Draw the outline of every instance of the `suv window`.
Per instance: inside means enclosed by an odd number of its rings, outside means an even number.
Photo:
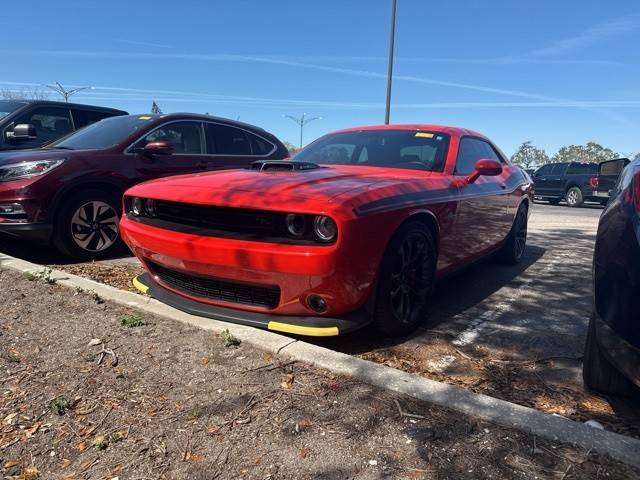
[[[99,121],[105,118],[113,117],[114,115],[110,113],[104,112],[85,110],[81,110],[73,109],[72,111],[75,127],[77,129],[81,128]]]
[[[69,110],[65,108],[53,107],[39,107],[28,112],[18,117],[13,121],[14,125],[23,124],[33,124],[36,130],[37,139],[32,141],[22,143],[21,146],[25,147],[30,144],[41,145],[57,139],[73,131],[73,126]]]
[[[157,141],[162,141],[169,142],[173,147],[176,154],[203,154],[202,130],[200,122],[186,122],[176,122],[157,128],[145,136],[134,145],[134,149],[143,148],[147,143]]]
[[[209,123],[207,125],[207,137],[208,153],[212,154],[227,155],[252,155],[252,151],[250,141],[247,132],[237,128],[225,125]]]
[[[567,173],[570,174],[597,174],[598,170],[598,165],[594,163],[573,163],[569,165]]]
[[[461,139],[456,161],[455,174],[460,175],[467,175],[472,173],[475,169],[476,162],[481,159],[488,159],[497,161],[502,163],[501,159],[490,144],[480,139],[469,137],[465,137]]]
[[[274,145],[266,140],[259,137],[250,133],[245,132],[249,138],[251,143],[251,148],[254,155],[263,156],[270,154],[274,149]]]
[[[534,175],[536,176],[547,175],[551,174],[551,173],[553,169],[553,165],[547,164],[549,165],[544,165],[537,170]]]
[[[553,175],[564,175],[567,169],[567,164],[563,163],[561,163],[553,165],[553,169],[551,173]]]

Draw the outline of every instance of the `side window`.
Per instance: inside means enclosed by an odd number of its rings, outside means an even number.
[[[34,142],[40,145],[50,142],[72,132],[73,128],[71,120],[70,112],[67,108],[45,107],[41,107],[28,112],[14,120],[14,124],[33,124],[36,130],[37,138]]]
[[[102,112],[86,110],[81,110],[73,109],[72,112],[75,128],[79,129],[85,126],[92,124],[105,118],[113,117],[113,114]]]
[[[465,137],[461,139],[456,162],[455,174],[460,175],[469,175],[474,171],[476,162],[481,159],[488,159],[502,162],[501,158],[496,153],[489,143],[479,139],[470,137]]]
[[[254,155],[260,156],[264,156],[268,155],[273,151],[275,146],[271,143],[264,139],[250,133],[245,133],[249,139],[251,144],[251,149]]]
[[[227,155],[252,155],[251,145],[247,133],[240,129],[224,125],[209,123],[207,126],[207,137],[208,153],[212,154]]]
[[[174,153],[179,154],[203,154],[203,146],[201,124],[198,122],[176,122],[158,128],[149,133],[135,144],[133,148],[143,148],[148,142],[161,141],[169,142],[174,148]]]
[[[564,175],[567,169],[567,164],[561,163],[553,165],[553,169],[551,173],[553,175],[560,175],[560,176]]]
[[[534,175],[537,176],[550,175],[553,169],[553,165],[548,164],[541,167],[536,171]]]

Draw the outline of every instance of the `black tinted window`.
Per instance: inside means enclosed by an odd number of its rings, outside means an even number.
[[[294,160],[323,164],[350,164],[368,166],[387,167],[431,171],[443,171],[449,142],[449,136],[443,133],[431,132],[420,132],[405,130],[370,130],[366,131],[338,133],[324,136],[295,155]]]
[[[170,143],[173,147],[176,154],[203,154],[203,147],[201,128],[201,123],[197,122],[175,122],[170,124],[157,128],[145,136],[137,142],[134,148],[143,148],[147,143],[161,141]]]
[[[50,107],[40,107],[19,116],[14,120],[14,124],[32,124],[36,130],[37,140],[38,144],[43,144],[59,138],[73,131],[73,128],[69,109],[64,108]]]
[[[254,155],[264,156],[270,154],[274,149],[274,145],[269,142],[268,141],[250,133],[246,133],[250,140],[251,144],[251,148]]]
[[[500,158],[496,153],[490,144],[485,141],[474,138],[466,137],[461,139],[456,164],[455,173],[459,175],[468,175],[474,171],[476,162],[481,159],[487,159],[494,160],[501,162]]]
[[[574,163],[570,164],[567,172],[569,174],[597,174],[598,170],[598,165],[594,163]]]
[[[557,164],[553,165],[553,168],[551,172],[552,175],[564,175],[567,169],[567,164],[565,164],[559,163],[561,164]]]
[[[79,110],[73,109],[72,113],[76,129],[92,124],[105,118],[113,117],[113,114],[103,112],[84,110]]]
[[[25,106],[25,102],[9,101],[4,101],[0,100],[0,119],[8,115]]]
[[[237,128],[219,124],[208,123],[207,126],[207,135],[208,153],[224,155],[251,155],[252,153],[250,141],[246,132]]]
[[[534,176],[549,175],[551,172],[553,168],[553,165],[545,165],[541,167],[535,172]]]
[[[81,149],[102,149],[111,147],[120,143],[140,129],[146,126],[152,118],[151,116],[120,116],[116,117],[111,117],[90,125],[65,138],[51,145],[52,148]]]

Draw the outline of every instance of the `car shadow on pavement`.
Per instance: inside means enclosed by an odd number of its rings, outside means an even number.
[[[66,256],[57,251],[52,245],[45,245],[5,238],[0,238],[0,252],[23,260],[42,265],[68,265],[81,263],[80,261]],[[110,257],[103,260],[116,260],[131,257],[132,255],[128,248],[123,246],[121,250]]]

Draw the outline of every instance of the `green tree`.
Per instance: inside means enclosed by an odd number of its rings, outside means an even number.
[[[528,168],[542,165],[549,162],[549,157],[543,148],[539,148],[534,146],[531,141],[524,141],[511,158],[512,162],[524,168]]]
[[[16,90],[12,90],[5,88],[0,91],[0,99],[11,100],[45,100],[49,98],[49,94],[38,89],[39,88],[34,88],[30,90],[26,89]]]
[[[283,143],[289,152],[290,155],[294,155],[296,153],[300,150],[300,148],[290,142],[286,141],[283,142]]]
[[[155,115],[160,115],[163,113],[155,101],[153,101],[151,109],[151,113]]]
[[[620,154],[595,142],[589,142],[585,145],[572,145],[561,147],[553,157],[553,162],[569,162],[573,161],[585,163],[599,163],[603,161],[619,158]]]

